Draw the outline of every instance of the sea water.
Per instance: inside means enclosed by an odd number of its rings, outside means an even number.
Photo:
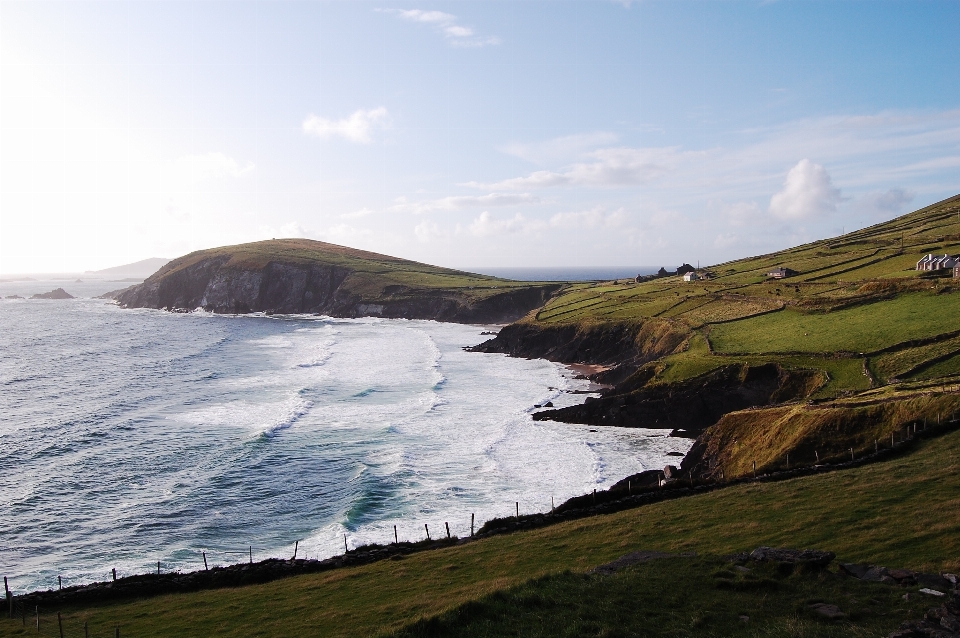
[[[468,352],[463,349],[487,339],[488,327],[408,320],[340,319],[318,316],[222,316],[123,309],[92,296],[118,284],[22,282],[0,284],[0,296],[45,291],[61,285],[80,298],[62,301],[2,299],[0,307],[0,567],[16,592],[56,586],[58,574],[67,585],[108,579],[112,567],[122,575],[156,570],[193,570],[203,567],[202,551],[212,566],[263,558],[292,556],[296,541],[300,557],[324,558],[363,544],[393,542],[395,524],[400,540],[422,540],[427,524],[432,535],[469,535],[471,513],[478,524],[501,515],[542,512],[570,497],[606,487],[629,474],[670,463],[669,452],[686,452],[690,442],[657,430],[593,427],[531,420],[537,406],[551,400],[556,407],[582,402],[591,386],[566,367],[546,361]]]

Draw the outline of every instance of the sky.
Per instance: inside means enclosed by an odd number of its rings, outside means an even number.
[[[456,268],[708,265],[836,235],[895,217],[960,193],[960,2],[752,1],[279,2],[57,2],[0,0],[0,273],[83,272],[152,257],[171,258],[201,248],[281,237],[307,237]]]

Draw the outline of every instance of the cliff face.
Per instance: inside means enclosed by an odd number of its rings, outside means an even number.
[[[429,319],[457,322],[493,323],[514,321],[543,304],[561,285],[555,284],[504,287],[502,292],[487,291],[484,295],[470,294],[473,288],[468,286],[422,287],[392,284],[386,277],[371,295],[371,286],[375,284],[375,275],[368,272],[358,274],[351,266],[297,261],[271,260],[264,264],[238,263],[233,254],[220,254],[192,261],[179,267],[163,269],[141,284],[115,293],[114,298],[122,307],[191,310],[200,308],[217,313],[319,313],[342,317],[377,316],[392,318]]]
[[[671,429],[692,438],[733,411],[806,397],[823,383],[821,375],[815,371],[785,369],[776,364],[770,363],[758,366],[738,365],[726,366],[686,381],[667,384],[645,385],[649,366],[597,399],[588,398],[585,403],[555,410],[542,411],[533,415],[534,420],[554,420],[571,423]]]
[[[543,325],[523,322],[503,327],[496,337],[473,348],[476,352],[493,352],[532,358],[542,358],[563,363],[582,363],[624,366],[632,370],[645,363],[669,354],[682,347],[690,335],[689,329],[683,324],[657,319],[627,323]]]

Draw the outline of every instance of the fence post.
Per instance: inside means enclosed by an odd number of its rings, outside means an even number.
[[[445,522],[445,525],[447,537],[448,539],[451,537],[450,533],[449,526],[448,522]]]
[[[64,638],[61,614],[58,610],[57,615],[59,634],[60,638]]]
[[[518,520],[519,518],[519,502],[516,502],[516,516]]]
[[[36,618],[36,622],[37,632],[40,633],[40,627],[41,629],[40,621],[39,606],[36,606],[35,610]]]
[[[594,488],[593,491],[593,502],[595,505],[596,501],[596,488]]]
[[[427,540],[431,540],[430,537],[429,533],[428,524],[425,523],[425,529],[427,537]]]
[[[295,550],[292,561],[293,560],[296,560],[296,558],[298,551],[298,546],[299,540],[295,541]]]
[[[853,461],[855,460],[854,456],[854,452],[852,446],[850,449],[851,456],[851,460]]]
[[[552,513],[555,512],[555,508],[554,497],[555,496],[551,495],[551,511]]]
[[[249,548],[249,563],[252,564],[252,545],[250,545]]]
[[[756,478],[756,462],[757,461],[753,460],[753,477]]]
[[[117,581],[116,570],[115,568],[112,568],[112,575],[113,581]]]
[[[159,560],[157,563],[157,573],[159,577],[161,574],[161,563]]]
[[[120,638],[120,628],[118,625],[115,630],[115,638]]]
[[[349,552],[348,547],[346,534],[344,534],[344,539],[345,555]]]
[[[474,535],[474,518],[475,514],[471,512],[471,537],[475,536]]]
[[[202,552],[203,559],[205,571],[208,571],[209,568],[208,567],[207,559],[205,553],[206,552]]]
[[[84,638],[89,638],[89,633],[87,621],[85,621],[84,624]]]
[[[628,479],[628,495],[632,494],[632,481],[629,481]]]
[[[398,544],[398,537],[397,526],[395,525],[392,527],[394,528],[395,536],[395,544]]]
[[[61,591],[62,589],[62,579],[61,575],[58,575],[58,587]]]

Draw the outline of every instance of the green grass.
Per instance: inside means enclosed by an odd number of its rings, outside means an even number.
[[[64,610],[69,635],[77,635],[84,619],[90,622],[91,636],[107,636],[119,624],[124,636],[355,636],[394,632],[419,619],[430,617],[530,580],[569,571],[580,573],[634,550],[694,551],[707,556],[719,556],[764,545],[830,549],[843,561],[866,562],[931,571],[960,569],[960,436],[959,432],[923,443],[915,453],[886,463],[775,483],[747,484],[716,492],[463,545],[361,567],[287,579],[263,585],[160,597],[125,603]],[[0,636],[23,635],[19,623],[0,618]],[[54,635],[55,610],[46,610],[47,635]],[[638,606],[662,606],[657,600],[635,599]]]
[[[726,636],[878,636],[887,634],[907,618],[918,619],[934,602],[913,593],[909,602],[902,599],[903,590],[876,583],[866,583],[828,572],[782,574],[774,565],[750,563],[747,572],[740,571],[728,561],[717,558],[663,558],[605,575],[566,573],[544,577],[467,604],[398,632],[395,636],[412,638],[525,636],[533,638],[540,637],[618,636],[625,637]],[[850,618],[834,622],[815,615],[808,606],[816,601],[837,605]]]
[[[751,353],[788,352],[868,352],[881,349],[909,339],[929,337],[958,329],[956,317],[960,309],[960,294],[947,294],[911,293],[891,300],[863,305],[823,314],[804,314],[788,310],[714,326],[709,337],[716,352],[747,352]]]

